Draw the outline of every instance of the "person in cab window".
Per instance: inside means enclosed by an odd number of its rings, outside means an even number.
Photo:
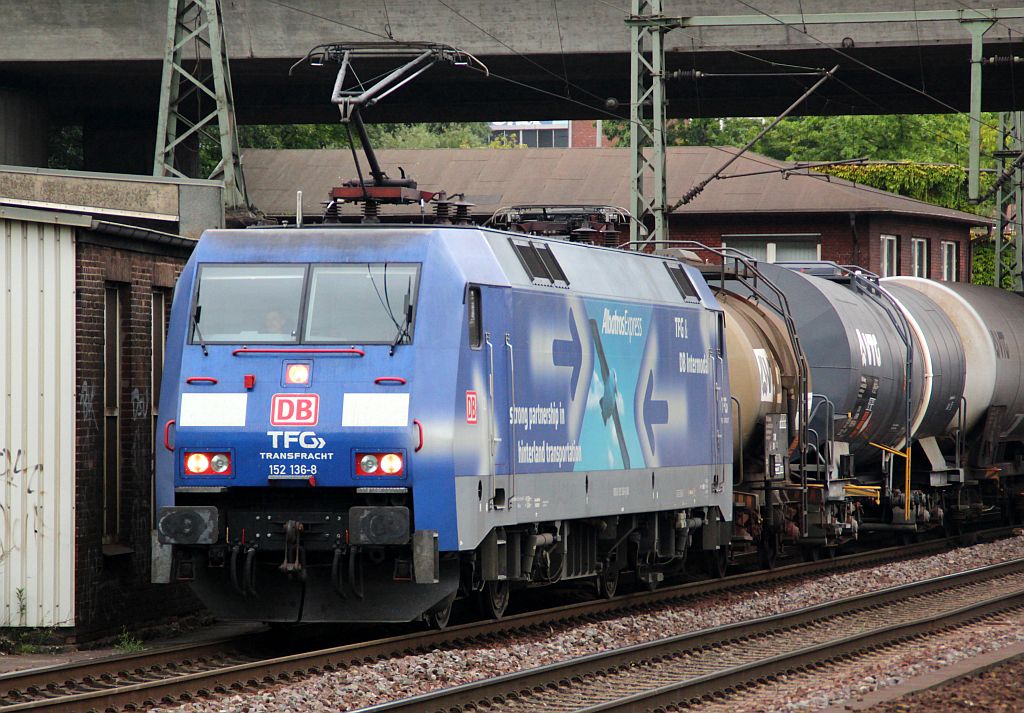
[[[288,328],[286,316],[279,310],[273,309],[264,314],[262,333],[268,335],[277,335],[283,337],[290,337],[291,333]]]

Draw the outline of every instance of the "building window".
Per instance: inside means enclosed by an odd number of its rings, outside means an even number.
[[[122,381],[123,323],[122,316],[126,287],[108,285],[105,290],[104,317],[104,409],[103,460],[103,543],[108,544],[119,542],[121,506],[120,403]]]
[[[882,234],[881,237],[881,249],[880,272],[880,277],[891,277],[899,274],[899,241],[898,236]]]
[[[950,282],[954,282],[959,281],[959,247],[958,243],[950,241],[943,241],[941,244],[942,268],[942,280]]]
[[[570,147],[570,125],[568,121],[514,121],[512,122],[492,122],[490,126],[492,139],[502,139],[520,145],[536,148],[561,147]]]
[[[923,238],[912,238],[912,247],[913,275],[916,277],[926,278],[930,277],[930,240]]]
[[[167,316],[167,293],[162,290],[154,290],[152,294],[151,321],[151,395],[150,404],[151,426],[151,441],[154,445],[153,449],[154,455],[158,436],[159,402],[166,342]],[[152,462],[151,481],[151,523],[155,515],[155,462]]]
[[[814,233],[804,234],[753,235],[745,234],[725,234],[721,236],[723,246],[738,250],[755,260],[772,263],[781,262],[811,262],[821,260],[821,247],[820,234]]]

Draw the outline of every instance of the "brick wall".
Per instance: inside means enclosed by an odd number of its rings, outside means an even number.
[[[964,223],[890,214],[860,214],[852,217],[848,214],[805,214],[781,213],[777,215],[767,214],[697,215],[677,214],[670,219],[671,238],[678,240],[694,240],[712,246],[720,246],[723,234],[767,235],[820,233],[822,259],[845,265],[858,265],[877,273],[881,266],[881,234],[894,234],[903,238],[900,253],[901,274],[913,275],[910,241],[912,237],[929,238],[931,274],[932,279],[941,279],[941,241],[957,242],[960,259],[960,282],[969,279],[969,226]]]
[[[943,221],[910,218],[888,215],[876,215],[871,218],[871,231],[872,235],[870,269],[877,273],[881,268],[881,234],[897,235],[899,250],[899,275],[913,275],[912,238],[923,238],[928,240],[929,264],[929,278],[939,280],[942,276],[941,242],[945,241],[956,242],[958,246],[959,260],[959,281],[969,281],[970,274],[969,257],[970,243],[969,228],[966,224]]]
[[[597,121],[591,120],[571,120],[571,148],[591,148],[601,146],[607,146],[607,140],[601,135],[601,144],[597,143],[598,132],[597,127]]]
[[[200,608],[185,586],[150,585],[150,548],[153,435],[152,374],[152,298],[154,289],[164,291],[169,312],[173,283],[187,259],[183,251],[166,248],[151,252],[132,250],[133,244],[80,233],[76,253],[77,408],[76,413],[76,627],[80,635],[120,630],[120,626]],[[119,288],[123,340],[121,354],[121,385],[117,400],[120,416],[121,503],[120,536],[104,544],[104,423],[105,419],[104,366],[104,328],[106,287]]]

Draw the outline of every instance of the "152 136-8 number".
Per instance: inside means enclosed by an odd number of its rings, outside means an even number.
[[[305,464],[269,464],[269,476],[315,476],[317,473],[317,466]]]

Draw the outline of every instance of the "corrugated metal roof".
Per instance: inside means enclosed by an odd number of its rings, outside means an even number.
[[[629,204],[630,151],[615,148],[549,149],[470,149],[378,150],[379,163],[390,176],[399,177],[399,167],[418,181],[420,189],[465,194],[477,214],[488,214],[503,206],[519,203]],[[696,199],[674,211],[678,214],[813,213],[843,212],[912,214],[980,225],[992,222],[977,215],[938,206],[805,170],[727,178],[736,175],[793,167],[786,163],[748,152],[726,170],[726,180],[713,181]],[[271,150],[245,149],[242,157],[250,199],[266,214],[284,216],[295,214],[295,192],[302,189],[304,215],[318,215],[329,189],[357,176],[349,150]],[[730,147],[670,147],[667,158],[668,195],[671,203],[719,168],[738,150]],[[418,213],[418,207],[409,206],[388,212]]]

